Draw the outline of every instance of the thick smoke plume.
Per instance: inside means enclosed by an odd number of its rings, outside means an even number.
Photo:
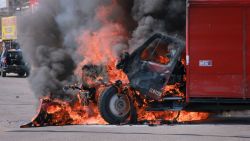
[[[19,41],[26,57],[31,66],[31,75],[29,79],[34,93],[39,97],[51,95],[57,97],[63,97],[65,93],[62,90],[63,85],[75,80],[77,69],[81,68],[83,64],[92,63],[91,57],[93,58],[92,48],[89,48],[89,43],[84,39],[89,38],[94,41],[107,36],[99,33],[104,31],[109,32],[111,31],[116,33],[115,36],[110,37],[109,41],[108,48],[99,47],[98,52],[103,55],[101,59],[101,64],[105,64],[110,55],[117,56],[124,50],[132,50],[139,46],[147,38],[152,34],[156,32],[162,32],[168,34],[175,34],[184,37],[185,29],[185,0],[40,0],[38,7],[22,15],[19,19]],[[106,9],[110,4],[112,7]],[[104,50],[112,50],[107,52]]]
[[[181,37],[185,37],[185,33],[186,5],[186,1],[184,0],[134,0],[134,5],[132,11],[133,15],[132,13],[133,18],[137,23],[138,25],[132,34],[132,39],[130,40],[130,44],[131,50],[133,50],[142,44],[148,36],[155,32],[166,33],[173,35],[175,34]]]

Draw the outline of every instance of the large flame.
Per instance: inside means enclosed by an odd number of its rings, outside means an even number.
[[[121,80],[125,82],[128,82],[127,76],[121,71],[116,69],[115,66],[117,59],[118,55],[119,45],[121,43],[126,43],[128,40],[128,34],[125,28],[119,22],[115,22],[107,19],[109,19],[109,18],[112,14],[114,8],[118,6],[116,1],[114,0],[113,0],[111,4],[112,5],[103,6],[99,7],[96,14],[95,19],[99,21],[100,22],[102,26],[97,30],[92,31],[90,30],[85,30],[82,35],[78,38],[78,42],[80,46],[79,51],[81,55],[85,57],[83,61],[78,65],[77,73],[79,74],[81,66],[88,64],[101,65],[107,66],[106,67],[108,73],[109,81],[110,82],[114,82],[117,80]]]

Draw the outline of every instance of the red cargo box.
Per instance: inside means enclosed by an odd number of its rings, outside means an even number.
[[[250,98],[250,0],[191,0],[188,2],[187,23],[187,66],[187,102],[195,98],[219,98],[242,99]]]

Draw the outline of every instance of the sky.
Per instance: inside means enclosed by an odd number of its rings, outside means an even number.
[[[6,7],[6,0],[0,0],[0,8],[2,8]]]

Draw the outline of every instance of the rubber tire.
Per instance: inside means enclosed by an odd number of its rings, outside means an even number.
[[[118,91],[116,87],[112,86],[108,88],[107,88],[105,92],[99,97],[98,104],[99,111],[103,119],[110,124],[117,125],[121,124],[126,122],[126,121],[129,117],[130,116],[130,112],[124,116],[122,117],[118,117],[111,113],[111,112],[108,105],[109,105],[109,101],[112,97],[113,95],[117,94]]]
[[[2,77],[6,77],[6,72],[2,71],[1,70],[1,75]]]
[[[19,78],[20,77],[24,77],[25,76],[25,72],[21,72],[23,73],[18,73]]]
[[[26,73],[25,77],[29,77],[30,74],[29,71],[26,71]]]

